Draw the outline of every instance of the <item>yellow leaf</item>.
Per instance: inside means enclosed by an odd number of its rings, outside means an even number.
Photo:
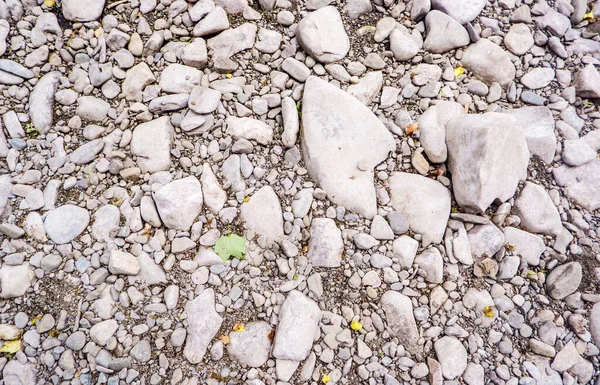
[[[484,314],[486,317],[490,317],[490,318],[494,317],[494,310],[492,306],[486,306],[484,309]]]
[[[413,123],[412,123],[406,126],[405,131],[405,132],[407,136],[412,134],[413,132],[417,131],[419,127],[419,123],[417,122]]]
[[[457,78],[465,72],[464,68],[461,66],[459,66],[454,69],[454,76]]]
[[[17,340],[9,341],[5,342],[3,346],[0,349],[0,353],[14,354],[19,351],[21,350],[21,341],[22,340],[18,339]]]
[[[250,199],[249,195],[248,197],[247,195],[243,200],[244,202],[248,202]]]
[[[323,374],[321,381],[325,384],[329,383],[331,381],[330,377],[326,374]]]
[[[237,323],[233,326],[233,330],[237,332],[241,332],[245,329],[245,325],[241,323]]]
[[[231,73],[227,73],[226,76],[228,78],[232,78],[232,74]]]
[[[56,0],[44,0],[44,5],[50,8],[54,7],[56,3]]]
[[[584,15],[584,20],[594,20],[594,14],[593,10],[589,12]]]
[[[357,320],[352,320],[351,325],[350,324],[351,329],[357,331],[362,329],[362,323]]]
[[[42,315],[40,314],[37,315],[37,316],[33,318],[31,322],[33,326],[34,325],[37,324],[35,323],[42,319]]]
[[[230,343],[230,339],[229,336],[226,336],[224,335],[220,337],[221,341],[224,345],[226,345]]]

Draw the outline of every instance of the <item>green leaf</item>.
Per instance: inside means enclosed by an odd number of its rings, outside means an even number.
[[[243,255],[246,253],[245,238],[239,236],[235,234],[228,234],[220,237],[216,242],[214,246],[214,250],[221,258],[225,262],[232,256],[239,259],[243,259]]]

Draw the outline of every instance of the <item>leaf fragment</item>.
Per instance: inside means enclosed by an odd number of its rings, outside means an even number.
[[[225,345],[229,344],[230,342],[230,340],[229,336],[223,335],[220,338],[221,342]]]
[[[461,66],[457,66],[454,70],[454,74],[455,78],[457,78],[461,75],[465,73],[465,71],[463,67]]]
[[[56,2],[56,0],[44,0],[44,5],[49,8],[51,8],[55,6]]]
[[[412,134],[413,132],[417,131],[419,127],[419,123],[417,122],[407,125],[405,132],[407,136]]]
[[[486,306],[484,309],[484,314],[486,317],[490,317],[491,318],[495,316],[493,306]]]
[[[321,379],[322,383],[326,384],[330,382],[331,382],[331,378],[325,373],[324,373]]]
[[[225,262],[232,256],[239,259],[243,259],[243,257],[246,252],[246,239],[235,234],[230,234],[221,236],[216,242],[213,249],[221,258]]]
[[[350,325],[351,329],[356,331],[361,330],[363,326],[362,323],[357,320],[352,320]]]
[[[593,21],[594,19],[594,14],[593,10],[590,11],[584,14],[584,20],[588,20]]]
[[[239,322],[235,324],[234,323],[233,330],[237,332],[241,332],[245,329],[245,325],[243,323],[239,323]]]
[[[15,340],[9,341],[4,342],[4,344],[0,349],[0,353],[13,354],[14,354],[21,350],[21,342],[20,338]]]

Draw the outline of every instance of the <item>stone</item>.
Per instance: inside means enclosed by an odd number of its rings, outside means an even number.
[[[416,354],[422,351],[422,347],[418,345],[419,335],[413,313],[413,307],[410,298],[396,291],[390,290],[381,295],[380,306],[384,313],[387,327],[391,335],[398,338],[399,344],[412,354]]]
[[[90,217],[88,212],[86,209],[72,205],[64,205],[49,212],[46,217],[44,223],[46,233],[51,240],[57,244],[64,244],[70,242],[81,234],[87,227],[90,221]]]
[[[187,315],[187,336],[183,354],[190,363],[195,364],[200,363],[205,356],[208,346],[216,335],[220,328],[223,320],[221,316],[215,311],[215,302],[214,291],[211,289],[206,289],[193,300],[187,302],[185,310]]]
[[[484,256],[491,257],[503,247],[505,243],[504,233],[499,228],[492,224],[480,225],[475,226],[468,232],[468,236],[471,252],[474,256],[479,258]]]
[[[137,164],[140,168],[142,172],[151,172],[165,171],[169,169],[171,164],[171,149],[173,134],[173,128],[169,117],[165,116],[140,124],[134,129],[130,145],[132,154],[137,157]]]
[[[420,117],[418,122],[420,135],[420,141],[425,153],[430,161],[434,163],[444,163],[447,159],[446,132],[445,125],[452,118],[466,114],[463,106],[458,103],[449,101],[438,101],[436,104],[428,108]]]
[[[429,248],[420,254],[415,258],[414,263],[419,266],[419,269],[422,269],[425,273],[425,280],[431,283],[438,284],[443,282],[443,267],[444,265],[443,260],[439,251],[437,248]]]
[[[297,290],[293,290],[288,295],[281,307],[279,318],[279,322],[276,330],[272,354],[277,360],[285,360],[298,362],[307,358],[312,348],[313,339],[319,328],[319,322],[321,318],[321,311],[318,304]]]
[[[440,183],[428,178],[419,175],[401,172],[395,172],[389,179],[392,206],[408,221],[411,230],[415,232],[423,235],[423,241],[424,245],[431,243],[440,243],[443,237],[448,219],[450,214],[451,204],[451,199],[449,190]]]
[[[232,136],[237,139],[242,138],[248,140],[254,140],[260,144],[266,145],[272,142],[273,138],[273,128],[264,122],[259,120],[247,117],[241,118],[231,116],[226,119],[227,127],[227,134]]]
[[[461,24],[465,24],[475,19],[480,13],[486,5],[486,0],[462,0],[458,1],[450,0],[432,0],[431,5],[432,9],[439,10],[449,15]]]
[[[338,61],[344,58],[348,52],[350,47],[349,39],[347,35],[339,12],[332,6],[327,6],[310,13],[299,22],[296,35],[299,44],[308,54],[320,62],[327,63]]]
[[[129,253],[117,250],[111,250],[108,268],[112,274],[137,275],[140,270],[140,266],[138,261],[136,257]]]
[[[444,53],[457,48],[466,46],[471,42],[467,31],[458,21],[444,13],[436,10],[432,10],[426,15],[425,22],[427,31],[427,35],[423,44],[424,50],[438,54]]]
[[[296,106],[296,102],[290,96],[283,98],[281,105],[282,107],[282,112],[283,124],[284,130],[281,136],[282,137],[282,141],[285,147],[290,148],[294,147],[296,143],[299,130],[299,121],[298,110]]]
[[[600,348],[600,303],[596,303],[591,309],[589,317],[589,329],[594,341],[595,346]]]
[[[600,74],[597,70],[593,64],[589,64],[577,72],[574,77],[573,82],[573,86],[575,87],[577,95],[583,98],[591,98],[593,99],[600,98]]]
[[[67,20],[79,22],[84,22],[93,21],[99,19],[104,9],[105,0],[63,0],[61,3],[61,7],[63,15]]]
[[[129,100],[141,102],[142,100],[142,93],[146,87],[156,81],[156,79],[152,71],[145,62],[142,62],[127,70],[125,78],[122,85],[122,92],[126,99]]]
[[[311,71],[305,64],[292,57],[288,57],[282,62],[281,69],[300,82],[305,82],[310,75]]]
[[[553,175],[554,179],[558,185],[564,188],[564,192],[579,205],[589,210],[595,210],[600,208],[600,159],[595,159],[585,164],[577,167],[570,167],[566,165],[562,165],[553,169]]]
[[[109,109],[110,108],[110,104],[103,100],[92,96],[83,96],[78,99],[77,115],[84,119],[91,121],[99,122],[103,121],[106,117]]]
[[[390,226],[384,218],[378,215],[376,215],[371,222],[370,235],[379,240],[390,240],[394,239],[394,233]]]
[[[118,322],[112,318],[108,320],[102,321],[92,326],[89,333],[91,340],[98,345],[105,346],[113,335],[115,334],[119,327]]]
[[[5,385],[32,385],[36,384],[36,372],[34,368],[35,367],[28,363],[23,364],[17,359],[10,360],[4,365],[2,373],[3,381]]]
[[[554,70],[550,68],[535,68],[527,73],[521,77],[520,82],[526,87],[530,89],[538,89],[543,88],[550,84],[551,81],[554,80],[555,74]]]
[[[170,182],[156,190],[153,194],[153,198],[157,209],[163,224],[168,228],[185,231],[189,230],[198,215],[201,211],[203,202],[203,196],[200,182],[195,177],[191,176]]]
[[[242,13],[248,5],[247,0],[215,0],[215,4],[222,7],[226,10],[228,14],[232,14],[233,15]]]
[[[372,11],[372,6],[370,0],[349,0],[346,4],[343,9],[348,15],[352,19],[357,19],[360,15],[368,13]]]
[[[149,340],[141,340],[131,349],[130,354],[134,359],[142,363],[147,362],[151,359],[152,354],[151,353],[151,348]]]
[[[226,11],[221,7],[216,7],[211,11],[199,21],[196,25],[193,30],[193,36],[200,37],[213,34],[229,29],[230,26]]]
[[[264,28],[260,28],[258,32],[258,39],[259,41],[255,44],[255,48],[260,52],[272,54],[276,52],[280,47],[282,39],[282,36],[280,32]]]
[[[72,162],[77,165],[81,165],[91,163],[102,150],[104,147],[104,141],[101,139],[96,139],[98,140],[91,141],[79,147],[71,153],[69,157]]]
[[[195,38],[193,41],[185,45],[181,51],[180,57],[183,63],[187,66],[198,68],[204,68],[208,61],[208,55],[207,51],[206,42],[201,38]],[[195,4],[201,4],[199,2]]]
[[[515,55],[519,56],[525,54],[533,47],[534,43],[534,39],[528,25],[521,23],[511,25],[504,39],[504,44],[509,51]]]
[[[333,220],[328,218],[313,218],[310,230],[310,238],[307,257],[314,267],[339,267],[341,263],[342,254],[344,250],[344,246],[341,233]]]
[[[227,346],[228,354],[235,360],[242,364],[255,368],[260,367],[266,363],[269,357],[271,346],[270,334],[273,330],[267,322],[261,321],[247,323],[241,332],[234,331],[229,334],[230,342]]]
[[[257,26],[254,24],[246,23],[236,28],[231,28],[224,31],[207,41],[207,46],[212,53],[213,59],[216,60],[219,58],[229,58],[237,53],[253,47],[257,31]]]
[[[411,59],[418,54],[420,48],[418,43],[413,36],[409,34],[406,29],[397,28],[391,31],[389,38],[390,42],[390,49],[393,53],[394,57],[397,61],[407,61]]]
[[[346,92],[353,96],[367,106],[371,105],[377,98],[383,84],[383,77],[381,71],[373,71],[375,72],[370,72],[361,78],[357,84],[350,85],[346,90]]]
[[[496,82],[505,88],[514,79],[516,71],[514,66],[507,52],[497,45],[487,39],[481,39],[474,44],[469,45],[463,54],[462,63],[465,68],[470,71],[480,80],[489,85]]]
[[[367,107],[345,92],[315,77],[310,77],[306,83],[302,106],[303,134],[301,138],[301,147],[305,163],[310,175],[326,192],[331,201],[368,218],[372,218],[377,213],[377,206],[373,171],[374,167],[386,159],[389,152],[394,151],[396,146],[391,134]]]
[[[497,199],[504,202],[513,196],[520,180],[524,180],[527,175],[527,168],[529,161],[529,153],[523,130],[517,123],[515,118],[492,112],[481,115],[466,115],[452,119],[446,125],[446,142],[448,149],[449,168],[452,175],[455,199],[460,206],[471,211],[485,212],[489,205]]]
[[[549,235],[557,236],[562,230],[562,224],[560,216],[553,202],[545,188],[531,182],[527,182],[516,201],[515,206],[517,213],[521,219],[521,224],[527,231]]]
[[[412,267],[418,248],[419,242],[407,235],[402,235],[393,242],[392,248],[394,255],[398,260],[401,267],[408,270]]]
[[[218,108],[221,98],[221,94],[218,90],[214,90],[206,87],[200,86],[195,86],[191,91],[188,101],[188,106],[190,109],[198,114],[206,114],[214,112]]]
[[[138,261],[141,268],[139,276],[142,282],[148,285],[152,285],[163,284],[167,283],[166,276],[161,266],[156,264],[154,260],[149,257],[147,253],[141,253],[138,257]]]
[[[564,372],[570,369],[574,366],[584,361],[584,359],[580,356],[578,351],[573,341],[569,341],[556,355],[553,361],[552,360],[551,368],[559,372]]]
[[[37,82],[32,91],[29,98],[29,115],[33,126],[41,133],[47,133],[52,127],[53,120],[55,95],[60,78],[60,73],[55,71],[46,74]]]
[[[196,68],[179,64],[170,64],[161,72],[160,77],[159,86],[161,87],[163,92],[176,94],[183,93],[189,94],[195,86],[199,85],[202,76],[202,72]]]
[[[529,107],[523,107],[516,109],[509,109],[505,112],[515,117],[519,126],[523,129],[530,154],[539,156],[545,163],[550,164],[554,159],[556,147],[555,125],[554,118],[549,108],[542,106],[533,106]]]
[[[530,265],[536,266],[539,264],[540,256],[545,250],[545,245],[543,241],[540,237],[512,227],[506,227],[504,230],[505,241],[508,246],[509,244],[513,254],[522,256],[525,261]]]
[[[568,139],[563,142],[563,150],[561,155],[562,159],[566,165],[574,167],[581,166],[597,158],[597,151],[593,148],[590,145],[587,141],[582,138],[577,139]]]
[[[578,289],[582,279],[582,267],[580,263],[576,262],[571,262],[555,267],[548,275],[546,279],[546,290],[550,297],[556,300],[561,300],[573,293]]]
[[[441,366],[443,376],[447,379],[451,380],[461,376],[467,368],[467,360],[468,358],[466,350],[460,341],[454,337],[449,336],[445,336],[435,341],[434,346],[436,356]]]
[[[26,291],[30,288],[35,278],[34,272],[30,267],[29,263],[26,262],[16,266],[5,264],[0,268],[0,298],[16,298],[25,295]]]
[[[227,199],[227,195],[219,183],[211,169],[209,163],[204,163],[203,167],[203,171],[201,176],[201,180],[204,203],[214,214],[217,214],[223,207]]]
[[[243,203],[240,208],[240,218],[244,221],[246,228],[260,235],[266,236],[272,240],[276,240],[284,235],[283,226],[283,219],[281,205],[275,192],[271,186],[264,186],[252,195],[248,201]]]

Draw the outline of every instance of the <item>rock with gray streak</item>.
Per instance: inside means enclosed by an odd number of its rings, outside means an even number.
[[[580,263],[576,262],[571,262],[555,267],[548,275],[546,279],[546,291],[554,300],[561,300],[573,293],[578,289],[582,279],[582,267]]]
[[[308,256],[314,267],[339,267],[341,264],[341,259],[344,247],[341,232],[338,228],[333,220],[328,218],[316,218],[312,220],[310,232],[311,236],[309,243]]]
[[[57,244],[64,244],[70,242],[81,234],[87,227],[90,221],[90,217],[88,212],[86,209],[72,205],[64,205],[54,210],[50,211],[46,217],[44,222],[46,233],[51,240]]]
[[[516,201],[515,206],[517,213],[521,219],[522,226],[531,232],[557,236],[562,230],[562,224],[560,216],[548,193],[544,187],[530,182],[527,182]]]
[[[235,360],[242,364],[255,368],[260,367],[266,363],[269,357],[271,346],[270,334],[273,330],[267,322],[261,321],[247,323],[241,332],[234,331],[229,334],[230,342],[227,347],[228,354]]]
[[[240,215],[245,224],[246,228],[260,235],[266,236],[272,240],[276,240],[284,235],[283,226],[283,221],[281,205],[275,192],[271,186],[264,186],[252,195],[248,201],[243,203],[240,208]]]
[[[183,351],[184,355],[190,363],[196,364],[201,362],[210,343],[220,329],[223,319],[215,310],[215,298],[213,289],[206,289],[193,300],[188,302],[185,309],[187,317],[187,334],[185,347]]]
[[[294,290],[289,293],[282,306],[280,311],[279,320],[275,335],[274,344],[272,353],[275,358],[285,360],[298,362],[304,360],[309,354],[312,348],[313,340],[315,334],[319,328],[319,322],[321,318],[321,311],[318,304],[297,290]]]
[[[425,19],[427,34],[423,46],[424,50],[429,52],[441,54],[460,47],[463,47],[469,44],[470,40],[467,30],[458,22],[453,18],[442,12],[434,10],[428,13]]]
[[[418,343],[419,335],[413,313],[413,307],[410,298],[396,291],[389,290],[382,295],[380,301],[380,306],[385,314],[385,320],[390,334],[398,338],[400,344],[408,351],[414,354],[419,353],[422,349]]]
[[[310,77],[306,83],[302,106],[303,132],[301,146],[304,159],[310,175],[326,192],[331,201],[368,218],[372,218],[376,213],[377,209],[373,170],[375,166],[387,158],[388,153],[395,149],[395,143],[390,133],[369,109],[349,94],[315,77]]]
[[[350,48],[349,39],[347,35],[339,12],[332,6],[327,6],[309,14],[298,23],[296,35],[299,44],[307,53],[317,60],[324,63],[330,63],[340,60],[345,57]]]
[[[200,182],[194,176],[190,176],[185,178],[176,180],[161,187],[153,193],[153,198],[163,224],[167,227],[173,229],[186,231],[190,228],[202,209],[203,199],[202,191]]]
[[[131,141],[131,153],[136,156],[138,166],[144,172],[155,172],[168,170],[171,164],[171,148],[173,133],[173,129],[169,117],[165,116],[148,122],[140,124],[134,129]]]
[[[474,74],[474,76],[489,85],[496,82],[505,88],[514,79],[516,71],[514,66],[507,52],[499,46],[487,39],[480,39],[477,43],[469,45],[463,54],[462,61],[463,66]]]

